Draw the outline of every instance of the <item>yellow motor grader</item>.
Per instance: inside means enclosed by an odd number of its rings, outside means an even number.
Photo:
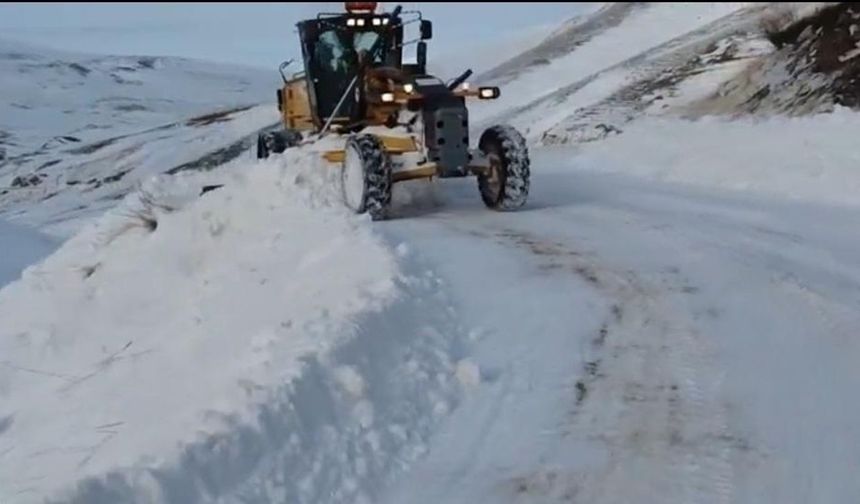
[[[293,60],[282,63],[279,69],[284,83],[277,91],[277,102],[282,118],[282,129],[260,133],[257,144],[257,157],[261,158],[330,136],[338,138],[337,149],[322,152],[323,158],[339,167],[344,203],[357,213],[367,212],[375,220],[387,218],[393,183],[422,178],[476,176],[481,197],[487,207],[499,210],[513,210],[526,204],[530,180],[529,158],[525,140],[513,127],[502,125],[490,127],[481,134],[477,148],[470,148],[468,111],[465,102],[466,98],[495,99],[501,94],[498,87],[470,88],[466,81],[472,73],[470,69],[447,83],[426,73],[427,47],[425,41],[432,38],[432,23],[424,19],[419,11],[403,11],[400,5],[387,13],[377,13],[377,2],[346,2],[345,13],[320,13],[316,18],[297,23],[304,69],[289,76],[284,73]],[[416,63],[403,63],[403,48],[416,43]],[[416,25],[420,34],[415,40],[404,41],[404,26]]]

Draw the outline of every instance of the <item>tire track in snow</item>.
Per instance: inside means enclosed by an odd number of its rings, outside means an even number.
[[[576,385],[577,405],[567,435],[601,441],[609,451],[605,466],[580,477],[578,497],[585,497],[584,502],[680,502],[729,503],[734,496],[732,456],[745,445],[729,432],[724,406],[718,397],[720,382],[708,343],[697,330],[691,317],[673,307],[666,288],[652,285],[632,272],[621,272],[610,268],[560,242],[541,239],[528,233],[507,229],[492,235],[495,240],[513,244],[545,259],[544,268],[556,270],[567,269],[616,302],[611,317],[591,344],[595,355],[585,357],[583,377]],[[690,286],[680,285],[677,291],[690,293]],[[670,284],[678,284],[678,279],[669,277]]]

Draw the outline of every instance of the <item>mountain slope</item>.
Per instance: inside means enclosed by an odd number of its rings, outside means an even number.
[[[276,75],[262,70],[175,58],[90,56],[37,48],[0,39],[0,86],[4,90],[0,103],[0,217],[40,228],[63,237],[77,230],[82,219],[111,207],[136,184],[152,175],[179,168],[238,142],[242,153],[251,145],[247,138],[258,130],[277,121],[277,111],[269,107],[255,109],[251,106],[268,101],[277,84]]]
[[[524,115],[525,111],[540,109],[539,114],[558,115],[571,112],[576,105],[561,102],[555,98],[569,95],[572,88],[581,87],[597,74],[738,10],[746,4],[727,3],[675,4],[646,4],[617,5],[611,4],[586,17],[579,18],[550,37],[535,50],[526,51],[530,58],[540,57],[546,60],[544,64],[533,66],[526,60],[514,59],[487,73],[482,82],[492,83],[494,75],[503,80],[504,100],[479,104],[473,115],[481,125],[491,122],[504,122]],[[593,100],[619,85],[626,76],[616,76],[611,80],[581,99]],[[553,99],[552,107],[537,107]]]
[[[763,113],[769,110],[799,114],[832,109],[833,102],[850,106],[848,84],[855,72],[848,68],[856,39],[850,27],[854,14],[850,5],[822,2],[803,4],[642,4],[605,7],[592,15],[575,21],[537,46],[553,58],[536,67],[517,57],[486,75],[505,80],[506,99],[498,103],[482,104],[475,113],[479,128],[495,122],[511,122],[526,132],[530,139],[549,145],[595,140],[622,130],[628,122],[649,115],[665,115],[695,118],[707,114]],[[820,41],[805,45],[796,38],[809,25],[818,34],[823,24],[829,27]],[[817,59],[815,54],[834,54],[838,61],[808,63]],[[787,38],[781,49],[776,47],[772,39]],[[772,87],[785,95],[781,102],[776,91],[769,93]],[[842,82],[842,90],[826,91]],[[535,48],[523,53],[534,59]]]
[[[277,75],[265,69],[219,64],[172,57],[130,56],[99,56],[64,52],[32,46],[0,38],[0,85],[3,91],[0,107],[0,129],[6,131],[7,137],[3,142],[7,159],[35,150],[47,143],[64,142],[63,136],[74,137],[84,143],[105,137],[125,134],[223,108],[253,105],[269,99],[278,82]]]

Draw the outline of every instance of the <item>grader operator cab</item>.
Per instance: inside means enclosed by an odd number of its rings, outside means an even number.
[[[282,129],[259,134],[256,157],[264,158],[292,147],[314,143],[324,137],[333,136],[344,143],[321,154],[327,161],[339,166],[344,201],[354,212],[367,213],[375,220],[386,218],[391,201],[391,187],[395,182],[423,178],[476,176],[481,196],[486,206],[499,210],[513,210],[525,204],[529,189],[529,158],[525,140],[514,128],[504,125],[492,126],[482,133],[477,148],[470,148],[467,98],[496,99],[501,94],[497,87],[470,88],[466,80],[472,74],[471,69],[446,83],[426,72],[427,39],[432,38],[432,24],[417,11],[403,11],[399,5],[389,13],[376,13],[376,2],[346,2],[346,13],[324,14],[298,23],[304,69],[288,77],[284,72],[293,62],[286,62],[279,67],[284,84],[276,93],[282,120]],[[416,62],[403,63],[403,48],[416,43]],[[417,24],[419,37],[404,42],[404,27]]]

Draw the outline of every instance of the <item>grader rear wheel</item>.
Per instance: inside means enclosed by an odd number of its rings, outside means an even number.
[[[482,199],[487,207],[498,210],[514,210],[523,206],[528,198],[530,183],[530,163],[528,151],[525,140],[517,130],[509,126],[495,126],[486,130],[481,137],[479,144],[479,148],[488,158],[490,162],[490,170],[485,174],[478,175],[478,185]]]

